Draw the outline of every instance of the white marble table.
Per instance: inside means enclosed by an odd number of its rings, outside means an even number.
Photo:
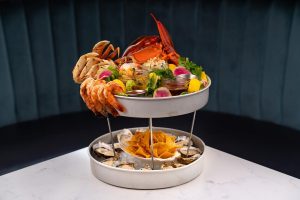
[[[82,199],[86,200],[90,199],[101,200],[136,200],[134,199],[144,200],[173,199],[171,200],[197,199],[208,200],[215,199],[254,200],[275,200],[279,199],[290,200],[300,200],[300,180],[256,164],[208,147],[204,172],[197,178],[186,184],[172,188],[156,190],[136,190],[119,188],[114,186],[108,185],[94,178],[90,171],[89,164],[89,160],[86,149],[79,150],[14,172],[0,176],[0,200],[19,200],[17,199],[28,200],[42,199],[57,200]]]

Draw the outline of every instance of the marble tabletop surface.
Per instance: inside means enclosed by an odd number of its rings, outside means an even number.
[[[144,200],[173,199],[171,200],[198,199],[203,199],[207,200],[218,199],[251,200],[269,199],[276,200],[282,199],[287,200],[300,200],[300,180],[273,170],[217,150],[212,148],[208,147],[206,160],[203,173],[197,178],[190,182],[173,188],[154,190],[137,190],[120,188],[106,184],[96,179],[92,174],[89,167],[89,159],[86,148],[16,171],[2,176],[0,176],[0,200],[29,200],[42,199],[57,200],[86,199],[105,200],[136,200],[134,199]]]

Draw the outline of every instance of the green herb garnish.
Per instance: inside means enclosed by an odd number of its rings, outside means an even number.
[[[151,72],[153,72],[157,75],[161,77],[161,78],[168,79],[175,79],[175,78],[172,71],[169,69],[156,69]]]
[[[179,60],[179,65],[183,66],[187,69],[193,74],[197,76],[199,79],[200,81],[201,77],[201,75],[203,68],[202,70],[202,66],[198,66],[198,65],[189,60],[189,58],[185,57],[180,57]]]
[[[110,65],[107,69],[111,71],[112,73],[112,75],[111,76],[106,78],[105,80],[108,82],[118,78],[119,76],[119,72],[115,67],[111,66]]]
[[[158,88],[160,81],[161,77],[155,73],[153,72],[149,74],[149,78],[146,90],[148,95],[152,95],[155,89]]]

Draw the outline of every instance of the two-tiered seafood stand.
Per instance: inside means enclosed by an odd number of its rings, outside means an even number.
[[[203,141],[193,134],[196,112],[207,104],[209,96],[209,88],[211,83],[210,78],[207,87],[197,92],[185,95],[160,98],[134,97],[116,96],[118,101],[126,107],[127,112],[119,114],[122,116],[141,118],[149,118],[149,127],[141,127],[150,129],[150,143],[152,148],[151,155],[151,159],[147,160],[151,170],[135,170],[110,166],[101,162],[93,151],[93,147],[98,144],[99,141],[110,144],[114,144],[118,140],[117,136],[121,133],[122,130],[112,132],[108,117],[107,120],[110,133],[104,134],[93,141],[89,146],[89,152],[91,169],[94,176],[100,180],[109,184],[121,187],[139,189],[148,189],[165,188],[179,185],[190,181],[200,175],[203,169],[203,166],[205,154],[205,145]],[[156,166],[159,159],[153,157],[153,131],[160,130],[176,136],[185,136],[188,140],[188,144],[186,147],[187,154],[188,156],[192,142],[194,147],[200,149],[201,156],[189,164],[176,168],[164,170]],[[189,113],[193,113],[193,118],[191,124],[191,130],[188,132],[168,128],[154,127],[152,125],[152,118],[163,118],[187,114]],[[130,128],[129,130],[133,132],[142,128]],[[112,145],[113,150],[115,154],[115,146]]]

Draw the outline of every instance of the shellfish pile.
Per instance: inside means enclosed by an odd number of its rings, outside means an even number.
[[[114,143],[115,153],[112,147],[112,144],[108,144],[101,141],[99,141],[93,145],[91,151],[93,152],[94,158],[101,162],[103,164],[108,166],[130,170],[152,170],[151,158],[145,158],[134,156],[125,150],[123,142],[121,138],[131,133],[129,129],[125,129],[120,133],[118,135],[118,143]],[[158,158],[154,158],[154,169],[159,170],[165,170],[183,167],[191,163],[200,158],[203,152],[201,149],[193,146],[191,146],[187,155],[188,141],[188,137],[184,136],[177,136],[175,141],[177,145],[182,147],[176,149],[175,156],[168,158],[164,159]]]

